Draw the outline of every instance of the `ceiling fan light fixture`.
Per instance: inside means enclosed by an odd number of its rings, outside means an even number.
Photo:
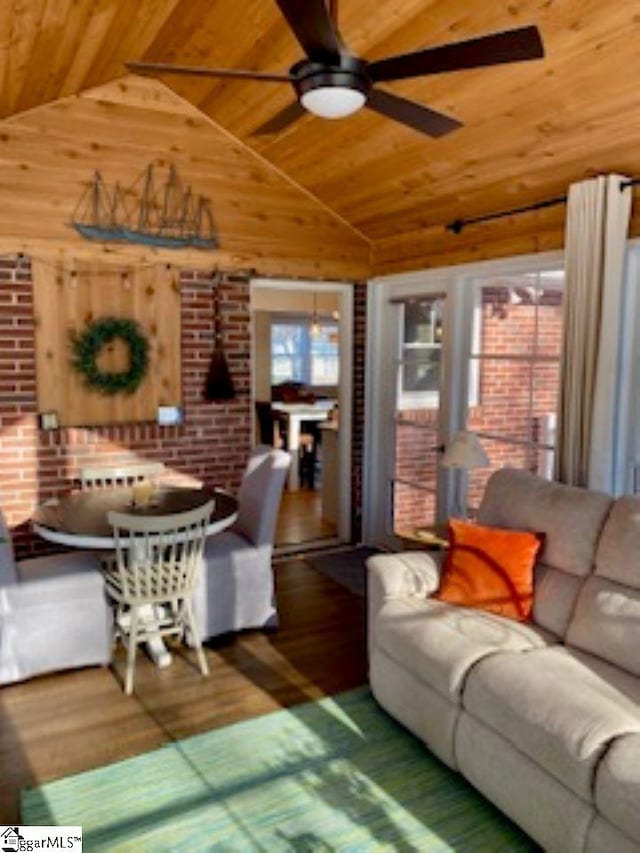
[[[344,86],[323,86],[309,90],[302,94],[300,99],[303,106],[307,111],[319,117],[327,119],[339,119],[352,115],[363,107],[367,99],[365,93],[358,90]]]

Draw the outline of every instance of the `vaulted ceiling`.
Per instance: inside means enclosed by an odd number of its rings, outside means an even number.
[[[221,135],[263,174],[272,166],[270,190],[254,200],[265,222],[282,214],[275,196],[280,192],[295,196],[302,209],[297,224],[319,221],[338,234],[341,254],[353,251],[357,268],[372,245],[382,268],[400,266],[399,253],[419,255],[414,246],[437,232],[442,242],[443,223],[561,195],[570,183],[594,172],[614,170],[640,174],[640,2],[636,0],[514,0],[505,4],[466,0],[340,0],[339,21],[343,37],[353,51],[368,60],[527,24],[539,26],[547,52],[544,60],[453,73],[389,84],[389,89],[458,118],[465,126],[443,138],[431,139],[366,110],[350,118],[332,123],[308,116],[276,136],[255,136],[255,129],[294,99],[288,85],[236,80],[189,79],[167,75],[161,81],[175,92],[175,114],[184,123],[184,102],[198,109],[213,134]],[[0,0],[0,50],[3,56],[0,107],[7,129],[26,120],[17,115],[124,77],[124,61],[136,59],[285,72],[302,54],[273,0],[65,0]],[[77,144],[85,131],[94,143],[97,130],[110,140],[108,121],[98,130],[71,101],[67,111]],[[144,147],[153,154],[153,135],[166,155],[167,147],[161,136],[170,126],[150,125]],[[132,111],[141,106],[128,101],[131,84],[116,98],[112,87],[108,100]],[[171,114],[170,97],[158,94],[166,114]],[[32,133],[38,129],[37,110],[31,114]],[[198,171],[217,168],[203,158]],[[114,122],[128,119],[114,110]],[[326,246],[326,230],[317,244]]]

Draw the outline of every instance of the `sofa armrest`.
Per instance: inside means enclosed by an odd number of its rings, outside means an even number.
[[[422,551],[407,552],[392,554],[376,555],[366,560],[369,573],[369,597],[381,601],[387,598],[419,597],[424,598],[436,591],[439,587],[442,557],[441,553],[430,553]]]
[[[439,588],[443,552],[408,551],[392,554],[375,555],[367,560],[368,578],[368,633],[370,650],[372,646],[374,622],[385,601],[390,599],[407,598],[425,599]]]

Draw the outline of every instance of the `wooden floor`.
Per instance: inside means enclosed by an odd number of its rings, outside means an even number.
[[[294,492],[286,491],[283,494],[278,518],[275,542],[276,546],[295,545],[326,538],[331,538],[337,536],[337,526],[322,518],[321,494],[318,489],[313,490],[306,488]]]
[[[160,671],[139,651],[134,697],[125,697],[111,669],[98,667],[41,677],[24,683],[0,688],[0,824],[19,822],[18,799],[19,789],[135,755],[180,738],[360,685],[366,681],[364,600],[309,568],[303,561],[291,559],[276,566],[276,578],[281,627],[272,633],[250,632],[214,641],[207,649],[211,677],[202,679],[190,653],[177,649],[172,666]],[[115,663],[118,673],[124,672],[124,656],[119,652]]]

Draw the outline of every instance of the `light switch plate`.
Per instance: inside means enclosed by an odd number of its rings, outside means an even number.
[[[57,411],[49,411],[39,413],[39,425],[42,430],[51,430],[59,428],[58,414]]]
[[[175,406],[159,406],[157,410],[157,423],[162,426],[179,425],[183,423],[183,411],[181,407]]]

